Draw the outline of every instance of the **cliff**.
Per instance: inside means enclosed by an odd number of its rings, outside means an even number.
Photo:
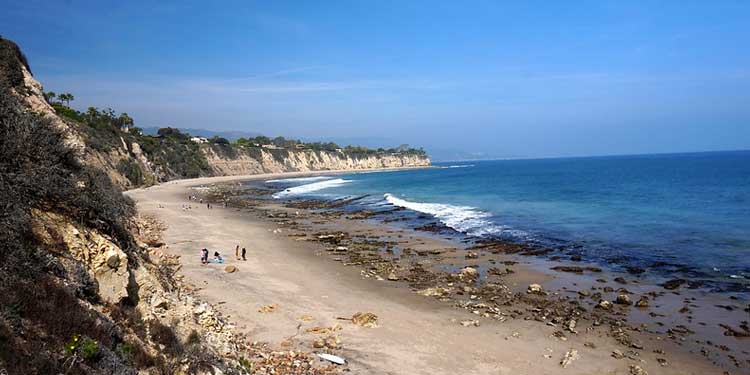
[[[211,155],[209,148],[183,143],[150,144],[144,151],[138,137],[110,126],[111,113],[90,113],[87,119],[72,111],[62,118],[46,100],[40,84],[34,80],[25,57],[14,43],[0,37],[0,220],[0,334],[0,374],[26,374],[246,374],[261,369],[280,374],[294,364],[300,373],[321,374],[326,368],[310,368],[311,358],[303,352],[280,353],[250,343],[235,335],[232,328],[213,307],[194,296],[193,287],[175,275],[180,266],[178,257],[168,255],[160,238],[162,229],[158,221],[137,215],[133,202],[122,194],[119,187],[153,183],[158,180],[181,177],[183,173],[223,173],[220,167],[213,168],[204,155]]]
[[[300,151],[293,151],[281,150],[281,155],[268,150],[257,149],[254,156],[252,152],[242,150],[231,156],[222,153],[221,149],[214,147],[204,147],[200,150],[205,156],[211,170],[211,175],[220,176],[243,175],[299,171],[342,170],[355,170],[381,168],[395,168],[429,166],[430,162],[428,158],[416,155],[394,155],[360,156],[349,155],[343,152],[306,150]]]
[[[430,159],[422,151],[394,152],[368,150],[363,153],[359,147],[350,152],[346,149],[309,149],[265,147],[251,144],[203,143],[194,142],[189,135],[174,129],[166,129],[158,138],[142,134],[135,128],[131,128],[132,120],[126,114],[117,116],[110,110],[101,111],[91,107],[87,112],[79,112],[59,103],[51,105],[45,96],[42,86],[32,75],[26,64],[18,64],[17,85],[11,88],[23,102],[26,108],[45,117],[66,134],[67,142],[79,155],[84,162],[105,172],[116,186],[127,189],[183,178],[289,172],[332,170],[355,170],[381,168],[421,167],[430,165]]]
[[[193,297],[191,287],[174,277],[179,261],[163,252],[159,224],[137,215],[132,201],[122,195],[105,173],[113,154],[86,153],[85,139],[71,124],[59,118],[41,94],[41,87],[31,76],[28,64],[15,44],[0,37],[0,208],[0,241],[3,245],[0,260],[0,372],[10,374],[87,374],[186,373],[212,373],[217,369],[230,372],[237,368],[237,361],[224,358],[242,349],[241,342],[212,307]]]

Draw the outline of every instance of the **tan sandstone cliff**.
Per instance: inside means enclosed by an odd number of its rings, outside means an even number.
[[[222,156],[209,146],[202,149],[215,176],[249,175],[262,173],[299,172],[327,170],[355,170],[385,168],[423,167],[430,165],[430,160],[425,157],[414,155],[388,155],[355,157],[339,152],[317,151],[309,150],[289,151],[284,158],[276,158],[270,151],[260,150],[261,156],[257,158],[251,156],[246,152],[238,152],[235,157]]]

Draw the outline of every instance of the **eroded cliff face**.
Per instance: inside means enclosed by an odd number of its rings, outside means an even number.
[[[430,166],[429,158],[416,155],[401,155],[353,156],[340,152],[304,150],[286,151],[274,150],[284,155],[274,155],[274,151],[259,150],[260,156],[251,156],[249,152],[241,150],[232,156],[222,155],[211,147],[205,146],[202,150],[215,176],[225,176],[248,175],[263,173],[298,172],[328,170],[355,170],[387,168],[421,167]]]

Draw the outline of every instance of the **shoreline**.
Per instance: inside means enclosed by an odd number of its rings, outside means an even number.
[[[534,319],[508,319],[499,323],[463,309],[457,309],[435,298],[421,296],[398,284],[402,281],[375,281],[375,276],[366,277],[354,267],[342,267],[341,262],[325,256],[325,246],[317,241],[301,241],[299,236],[288,236],[285,228],[283,235],[272,232],[281,227],[273,219],[253,217],[252,210],[231,208],[209,212],[200,206],[191,212],[180,212],[178,202],[183,203],[191,186],[222,182],[294,177],[336,173],[331,171],[289,173],[176,181],[155,187],[130,191],[128,195],[135,195],[141,211],[151,211],[158,216],[166,209],[142,208],[159,196],[170,198],[172,207],[166,221],[172,227],[169,216],[188,216],[221,213],[222,218],[210,217],[211,221],[201,222],[199,226],[218,227],[212,220],[231,221],[231,225],[252,228],[256,241],[261,240],[276,252],[283,253],[285,261],[302,265],[302,275],[288,276],[292,278],[305,276],[304,284],[323,274],[333,274],[321,278],[344,294],[357,290],[365,290],[380,305],[398,305],[398,309],[416,310],[431,317],[429,328],[416,332],[418,342],[428,341],[435,329],[451,331],[450,341],[458,341],[469,348],[457,348],[455,343],[432,343],[438,350],[420,352],[424,358],[435,359],[457,350],[470,358],[478,351],[488,351],[492,354],[480,361],[459,361],[437,367],[429,365],[428,361],[416,361],[410,353],[415,338],[389,332],[396,341],[390,343],[405,351],[398,358],[402,361],[411,361],[414,373],[429,373],[422,370],[429,368],[440,373],[475,371],[481,373],[497,373],[498,368],[514,373],[555,373],[561,370],[559,359],[572,348],[581,353],[582,358],[569,366],[576,373],[599,373],[612,370],[627,374],[634,365],[655,373],[722,373],[705,360],[695,360],[690,353],[666,342],[646,342],[647,349],[631,358],[618,359],[611,356],[618,350],[628,355],[629,351],[640,352],[637,348],[624,348],[618,344],[604,330],[577,328],[578,334],[565,331],[565,341],[555,335],[556,329]],[[342,334],[344,353],[356,360],[350,363],[350,369],[366,372],[408,373],[391,360],[379,365],[357,357],[367,351],[382,353],[390,350],[372,342],[371,334],[380,335],[385,328],[350,333],[347,326]],[[530,281],[541,280],[545,288],[554,280],[572,279],[575,284],[585,278],[580,275],[553,275],[548,279],[522,265],[514,265],[515,293],[525,289]],[[262,322],[245,332],[281,346],[279,333],[284,332],[292,336],[295,319],[279,325]],[[207,275],[190,271],[186,276],[200,286],[201,282],[224,283],[229,287],[235,284],[231,279],[234,275]],[[239,324],[247,324],[249,309],[227,301],[215,300],[223,308],[228,308],[233,321]],[[177,254],[185,255],[189,243],[179,237],[191,236],[183,231],[169,235],[174,241],[170,245]],[[382,226],[367,229],[375,236],[405,236],[406,230]],[[448,244],[420,233],[411,233],[412,238],[419,238],[427,246],[448,248]],[[509,340],[515,340],[512,344],[519,359],[514,360],[506,354],[481,347],[497,345],[497,351],[507,346]],[[312,297],[307,295],[308,303],[312,299],[324,312],[334,303],[323,296]],[[349,305],[373,304],[360,298],[341,297]],[[479,320],[480,327],[464,327],[459,322]],[[648,350],[662,345],[666,347],[663,355]],[[269,301],[282,298],[278,294],[263,295]],[[410,320],[410,313],[397,316],[396,321]],[[660,365],[659,356],[664,356],[670,365],[665,367]],[[310,268],[321,271],[312,275],[304,270]],[[224,240],[212,238],[213,247]],[[317,218],[310,221],[327,221],[335,218]],[[221,291],[206,287],[221,296]],[[243,262],[238,265],[243,276]],[[227,250],[232,246],[217,245]],[[329,316],[327,323],[336,324]],[[381,317],[382,311],[372,311]],[[167,195],[161,194],[165,189],[169,191]],[[506,335],[499,339],[500,331]],[[389,318],[388,325],[395,323]],[[243,288],[251,286],[241,283]],[[264,321],[265,316],[257,317]],[[350,173],[359,171],[341,171]]]
[[[429,166],[399,167],[389,168],[373,168],[357,169],[335,170],[298,171],[290,172],[273,172],[258,174],[227,176],[199,177],[196,178],[173,180],[145,187],[134,188],[123,192],[127,195],[131,193],[146,190],[160,186],[171,185],[182,186],[188,188],[193,187],[198,185],[213,184],[228,182],[237,182],[250,181],[279,178],[296,178],[325,175],[330,174],[334,175],[364,173],[377,173],[404,170],[427,169],[435,167],[431,165]]]

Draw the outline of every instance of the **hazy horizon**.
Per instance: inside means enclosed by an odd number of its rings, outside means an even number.
[[[750,2],[581,2],[574,4],[540,2],[436,4],[429,2],[232,3],[211,9],[196,2],[153,5],[145,2],[109,3],[74,1],[48,4],[32,1],[4,5],[0,34],[18,43],[30,61],[32,71],[49,91],[74,93],[73,108],[106,107],[131,114],[138,126],[233,130],[308,139],[356,140],[367,146],[393,146],[404,143],[423,148],[439,159],[483,159],[591,156],[692,152],[750,149],[750,54],[745,47],[750,39]]]

